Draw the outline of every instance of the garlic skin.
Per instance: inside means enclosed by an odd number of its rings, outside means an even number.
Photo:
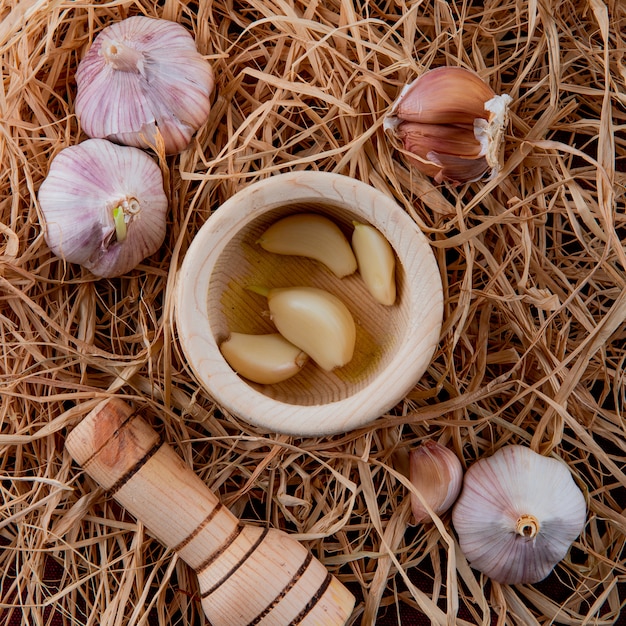
[[[411,163],[420,171],[434,178],[436,182],[447,181],[455,185],[479,180],[489,171],[488,179],[495,177],[500,169],[499,153],[508,119],[508,109],[512,98],[507,95],[497,95],[475,72],[459,67],[441,67],[427,71],[403,89],[384,122],[385,129],[391,131],[403,144],[406,151],[412,154]]]
[[[357,267],[355,256],[348,241],[338,225],[323,215],[311,213],[303,213],[288,216],[277,221],[264,231],[258,242],[264,250],[277,254],[303,256],[314,259],[328,267],[337,277],[342,278],[355,272]]]
[[[353,317],[347,307],[339,298],[323,289],[302,286],[270,289],[259,287],[250,287],[251,290],[266,296],[272,321],[281,335],[308,355],[321,368],[328,371],[344,366],[352,359],[356,341],[356,328]]]
[[[38,197],[45,224],[45,239],[52,252],[65,261],[82,265],[98,277],[115,277],[129,272],[145,258],[158,250],[165,238],[168,202],[164,192],[162,174],[157,164],[144,152],[136,148],[117,145],[103,139],[89,139],[75,146],[65,148],[53,159],[47,176],[40,187]]]
[[[394,252],[389,242],[379,231],[369,224],[355,223],[352,238],[352,245],[357,261],[359,272],[370,294],[380,303],[389,307],[395,303],[396,295],[395,268],[396,261]]]
[[[572,543],[583,530],[586,518],[586,502],[583,494],[574,481],[567,467],[563,462],[537,454],[525,446],[511,445],[499,449],[496,453],[473,464],[465,474],[462,492],[453,510],[452,518],[462,551],[472,566],[497,582],[504,584],[531,584],[543,580],[566,555]]]
[[[411,483],[416,486],[419,491],[434,512],[439,515],[448,510],[454,503],[461,489],[463,478],[463,469],[460,461],[454,452],[448,448],[434,441],[429,441],[411,451],[409,457],[409,475]],[[416,524],[430,520],[430,515],[416,496],[411,492],[411,505]]]
[[[250,381],[262,384],[274,384],[286,380],[299,372],[308,360],[308,356],[278,333],[274,333],[258,335],[232,332],[228,338],[220,344],[222,354],[231,367],[239,374]]]
[[[110,25],[101,31],[79,64],[76,75],[77,87],[75,111],[86,134],[94,138],[104,138],[123,144],[142,148],[158,146],[157,131],[161,136],[166,154],[175,154],[187,148],[192,136],[207,120],[210,109],[210,97],[214,87],[214,76],[211,66],[198,52],[192,37],[183,26],[171,21],[140,16],[134,16]]]

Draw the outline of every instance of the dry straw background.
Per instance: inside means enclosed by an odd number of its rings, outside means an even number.
[[[614,624],[625,601],[626,413],[626,173],[626,5],[620,0],[422,0],[292,0],[134,1],[4,0],[0,5],[2,80],[0,99],[0,620],[1,624],[203,624],[196,583],[185,565],[151,538],[72,463],[62,444],[67,433],[102,397],[120,393],[143,408],[146,416],[225,503],[248,523],[276,526],[296,535],[358,595],[354,624]],[[439,264],[445,290],[445,321],[439,345],[426,375],[394,410],[360,431],[319,439],[298,439],[260,431],[221,411],[197,386],[180,352],[173,320],[172,288],[177,270],[195,233],[227,197],[255,180],[293,169],[318,169],[354,176],[393,196],[427,234]],[[100,280],[53,257],[45,244],[36,194],[55,153],[84,139],[74,114],[75,67],[96,34],[108,23],[138,13],[175,20],[187,27],[215,69],[217,84],[211,116],[186,152],[163,162],[170,207],[168,236],[160,252],[122,279]],[[564,459],[586,494],[590,513],[583,533],[547,583],[513,587],[492,584],[470,568],[458,550],[448,514],[434,525],[412,525],[405,474],[408,449],[432,438],[453,448],[466,466],[507,443],[521,443]],[[498,92],[513,96],[502,171],[496,180],[454,188],[437,184],[410,169],[382,130],[382,118],[404,85],[429,67],[458,65],[474,69]]]

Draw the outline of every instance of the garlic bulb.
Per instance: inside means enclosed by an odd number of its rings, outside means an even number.
[[[347,307],[339,298],[323,289],[305,286],[269,289],[261,287],[250,287],[251,290],[267,297],[271,319],[281,335],[308,355],[323,369],[329,371],[347,364],[352,358],[354,352],[356,339],[356,328],[353,317]]]
[[[232,332],[228,338],[220,344],[220,349],[225,359],[235,371],[248,380],[262,384],[272,384],[284,381],[298,373],[308,360],[308,356],[278,333],[256,335]]]
[[[354,273],[357,267],[356,259],[348,241],[338,225],[325,216],[311,213],[303,213],[288,216],[277,221],[264,231],[258,241],[262,248],[267,251],[280,254],[302,256],[317,260],[325,265],[337,276],[341,278]]]
[[[166,232],[167,199],[164,192],[162,174],[157,164],[144,152],[136,148],[117,145],[103,139],[89,139],[77,145],[63,149],[53,160],[46,178],[40,187],[38,197],[45,222],[45,239],[54,254],[68,262],[81,264],[98,277],[113,277],[126,273],[161,246]]]
[[[387,306],[395,304],[396,294],[395,269],[395,255],[389,242],[379,231],[369,224],[355,223],[352,239],[352,247],[356,256],[359,272],[370,294],[380,303]]]
[[[448,181],[457,184],[479,180],[489,171],[492,179],[500,169],[499,152],[508,115],[508,108],[512,98],[507,95],[498,95],[474,72],[458,67],[440,67],[426,72],[404,88],[384,122],[385,129],[391,130],[413,156],[410,162],[420,171],[434,178],[436,182]]]
[[[459,538],[461,549],[473,567],[499,583],[516,584],[539,582],[546,577],[557,563],[565,557],[571,545],[584,527],[586,516],[586,504],[583,494],[574,481],[566,465],[556,459],[544,457],[523,446],[511,445],[502,448],[490,457],[479,460],[467,470],[461,495],[453,509],[453,524]]]
[[[461,489],[463,477],[463,469],[461,463],[455,453],[448,448],[434,441],[428,441],[423,445],[411,451],[409,457],[410,481],[416,487],[434,512],[439,515],[448,510],[454,503]],[[430,516],[416,495],[411,492],[411,502],[414,518],[417,523],[428,521]]]
[[[210,98],[214,85],[214,76],[211,66],[198,52],[192,37],[183,26],[171,21],[138,16],[134,16],[108,26],[101,31],[80,63],[76,73],[77,89],[75,109],[84,131],[91,137],[108,139],[123,144],[139,147],[153,147],[157,145],[157,130],[163,139],[165,152],[169,154],[180,152],[189,144],[191,137],[207,120],[210,109]]]

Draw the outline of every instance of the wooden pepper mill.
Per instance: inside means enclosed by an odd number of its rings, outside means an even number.
[[[113,397],[100,403],[67,437],[66,448],[77,463],[130,513],[142,522],[153,536],[176,552],[197,573],[203,608],[212,626],[232,626],[254,624],[281,626],[292,624],[329,626],[345,624],[351,615],[355,600],[351,593],[301,544],[280,530],[244,525],[226,509],[206,485],[137,413],[124,401]]]

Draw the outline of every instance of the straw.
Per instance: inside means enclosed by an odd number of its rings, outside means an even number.
[[[619,0],[390,1],[376,2],[273,0],[238,2],[7,0],[0,7],[0,48],[3,82],[0,92],[0,573],[0,622],[7,624],[204,624],[193,573],[80,472],[63,449],[64,436],[100,399],[119,392],[142,408],[148,420],[234,512],[248,523],[275,526],[296,535],[358,596],[353,624],[615,624],[625,601],[626,412],[626,139],[626,6]],[[225,412],[200,390],[178,346],[172,301],[175,274],[196,232],[227,197],[256,180],[297,168],[337,172],[362,180],[395,198],[429,238],[443,278],[446,313],[439,346],[425,376],[398,406],[363,429],[318,440],[265,433]],[[85,139],[74,113],[76,65],[96,35],[106,25],[137,13],[177,21],[190,30],[218,79],[210,118],[183,154],[162,160],[170,206],[167,238],[161,250],[123,278],[97,280],[85,270],[52,256],[45,242],[37,192],[56,153]],[[408,450],[431,438],[452,447],[466,467],[505,444],[520,443],[563,459],[586,495],[589,511],[583,533],[546,583],[511,587],[493,584],[469,566],[457,544],[448,512],[433,524],[413,525],[408,504],[411,487],[404,470]],[[472,68],[498,92],[513,96],[501,171],[497,178],[455,188],[438,184],[413,169],[381,123],[403,86],[429,68],[443,65]]]

